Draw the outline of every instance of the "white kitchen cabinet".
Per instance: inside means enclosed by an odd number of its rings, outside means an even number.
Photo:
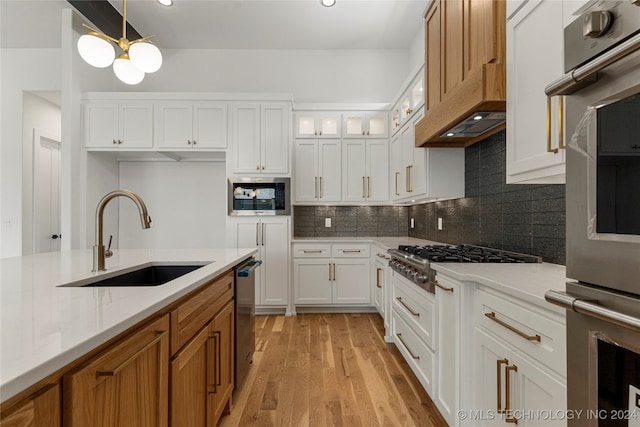
[[[552,0],[532,0],[525,3],[506,24],[507,115],[506,144],[506,183],[526,183],[553,184],[565,182],[565,130],[562,118],[563,108],[562,97],[548,98],[544,91],[546,86],[563,75],[563,2]]]
[[[86,148],[104,149],[153,148],[153,103],[106,101],[104,102],[90,102],[84,104],[83,112],[84,144]]]
[[[342,175],[343,201],[374,202],[381,202],[388,201],[388,173],[389,159],[388,142],[384,140],[343,140],[342,145]]]
[[[264,263],[256,270],[256,306],[277,306],[284,307],[288,304],[289,262],[290,232],[289,217],[282,217],[268,218],[234,219],[235,225],[235,242],[237,248],[259,247],[259,252],[255,257]]]
[[[220,149],[225,149],[227,145],[227,104],[223,102],[162,102],[157,105],[156,133],[159,148],[169,148]]]
[[[388,112],[344,112],[342,116],[343,118],[343,127],[342,125],[343,138],[384,138],[388,137]]]
[[[288,175],[289,171],[290,143],[291,137],[290,124],[291,108],[290,103],[243,103],[232,105],[232,127],[233,173],[268,174]]]
[[[296,203],[340,202],[341,198],[341,145],[339,140],[296,140],[295,145],[294,180],[294,199]]]
[[[391,296],[391,291],[390,280],[391,270],[388,264],[390,257],[387,253],[386,249],[382,247],[375,247],[374,253],[375,255],[372,272],[374,291],[374,303],[384,322],[386,340],[391,340],[391,329],[390,324],[391,318],[390,314],[391,306],[390,300]]]
[[[357,244],[328,244],[323,243],[313,244],[294,244],[294,255],[293,266],[294,274],[295,304],[299,306],[328,306],[332,305],[367,306],[371,304],[371,294],[369,245]]]
[[[341,138],[341,113],[337,112],[326,112],[304,111],[295,112],[295,134],[296,138]]]
[[[402,201],[421,200],[433,198],[457,198],[464,197],[464,148],[429,148],[415,147],[415,124],[423,118],[423,108],[421,107],[391,140],[389,157],[390,169],[389,179],[391,184],[391,201]]]
[[[543,309],[521,300],[503,295],[482,286],[477,286],[474,294],[475,342],[475,409],[496,414],[496,419],[482,421],[481,426],[505,425],[503,419],[512,418],[514,414],[541,411],[555,413],[566,409],[566,346],[564,317]],[[536,418],[518,419],[518,425],[533,426],[566,426],[566,420],[558,419],[543,420]]]

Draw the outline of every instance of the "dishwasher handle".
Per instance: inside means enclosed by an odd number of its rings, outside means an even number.
[[[238,270],[237,273],[238,277],[249,277],[254,270],[259,266],[262,264],[262,260],[254,260],[244,265],[243,268]]]

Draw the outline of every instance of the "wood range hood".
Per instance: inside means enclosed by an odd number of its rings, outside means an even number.
[[[466,147],[506,128],[506,74],[505,53],[506,13],[504,0],[434,0],[428,8],[425,17],[425,113],[423,119],[415,125],[415,146],[420,147]]]

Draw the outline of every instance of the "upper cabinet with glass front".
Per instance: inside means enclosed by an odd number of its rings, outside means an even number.
[[[388,137],[388,112],[376,111],[378,112],[347,112],[343,113],[343,138],[384,138]]]
[[[400,98],[398,99],[391,112],[391,133],[395,134],[414,114],[424,103],[423,72],[423,68],[417,72],[414,78],[405,89]]]
[[[296,138],[340,138],[341,134],[341,114],[338,112],[314,112],[302,111],[296,113],[295,124],[295,132]]]

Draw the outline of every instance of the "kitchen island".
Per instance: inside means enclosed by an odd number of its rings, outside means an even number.
[[[131,328],[234,267],[257,252],[256,248],[236,249],[134,250],[118,250],[107,261],[107,272],[92,273],[92,252],[88,250],[46,253],[0,260],[0,402],[5,402]],[[62,285],[126,269],[147,263],[197,265],[202,267],[160,286],[142,287],[66,287]]]

